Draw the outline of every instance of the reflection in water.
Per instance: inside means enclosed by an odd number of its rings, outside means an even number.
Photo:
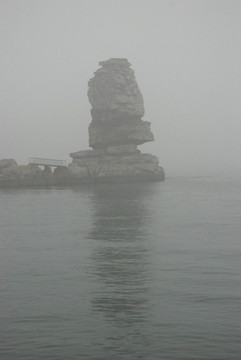
[[[88,237],[93,241],[92,252],[93,273],[98,282],[92,301],[93,310],[100,312],[106,316],[108,320],[115,321],[121,326],[129,326],[146,320],[148,308],[149,275],[148,244],[147,238],[148,228],[148,213],[146,203],[152,187],[148,184],[124,184],[117,184],[113,185],[105,185],[95,188],[93,194],[94,211],[93,226]]]

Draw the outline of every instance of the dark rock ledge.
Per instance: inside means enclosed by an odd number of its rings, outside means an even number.
[[[106,152],[101,156],[93,156],[81,151],[72,155],[74,161],[67,167],[58,167],[53,170],[47,165],[43,170],[37,165],[18,165],[14,159],[4,159],[0,160],[0,187],[35,187],[58,186],[63,186],[82,185],[102,183],[143,182],[164,181],[165,175],[158,165],[158,158],[149,154],[141,154],[135,153],[124,156],[111,155]],[[157,168],[155,173],[152,171],[154,166]]]

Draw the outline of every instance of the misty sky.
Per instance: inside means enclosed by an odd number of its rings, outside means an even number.
[[[39,0],[0,0],[0,31],[1,49],[0,59],[1,79],[0,83],[1,105],[0,158],[15,158],[19,164],[28,164],[28,157],[35,156],[70,160],[68,153],[88,149],[88,126],[91,120],[90,107],[87,96],[88,81],[99,66],[99,61],[115,57],[126,57],[132,65],[143,97],[146,112],[143,119],[151,122],[151,126],[156,142],[140,146],[141,150],[158,156],[168,175],[179,175],[240,174],[241,164],[241,0]]]

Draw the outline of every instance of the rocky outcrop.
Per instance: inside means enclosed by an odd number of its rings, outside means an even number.
[[[150,127],[150,123],[141,119],[144,115],[144,107],[143,98],[136,81],[134,74],[127,59],[111,59],[99,63],[101,68],[96,71],[94,76],[89,82],[88,98],[91,104],[91,122],[89,126],[89,144],[92,149],[71,153],[72,163],[67,166],[56,167],[52,173],[51,167],[47,166],[43,169],[33,164],[18,166],[14,159],[6,159],[0,160],[0,186],[35,186],[81,184],[102,182],[161,181],[165,179],[165,174],[163,168],[159,166],[158,158],[150,154],[144,154],[136,147],[142,144],[154,140]]]
[[[64,166],[56,167],[53,172],[50,166],[44,166],[44,168],[34,164],[22,165],[17,165],[17,162],[13,159],[2,159],[0,162],[0,187],[26,187],[43,186],[62,185],[66,184],[67,185],[73,183],[75,179],[71,179],[71,174],[67,167]]]
[[[43,185],[48,183],[47,178],[46,180],[45,173],[36,165],[22,165],[18,166],[16,161],[13,159],[2,159],[0,162],[0,186],[26,186]]]
[[[131,68],[127,59],[111,59],[106,61],[100,62],[101,68],[96,71],[94,76],[89,82],[88,98],[92,106],[91,113],[92,121],[89,127],[89,144],[93,149],[100,148],[105,148],[111,145],[133,144],[137,145],[154,140],[153,135],[150,129],[150,123],[142,120],[141,118],[144,114],[144,109],[143,98],[135,79],[134,72]]]
[[[16,163],[15,159],[4,159],[0,160],[0,173],[4,173],[6,169],[13,168],[17,166],[17,161]]]
[[[121,145],[130,144],[139,145],[150,141],[154,141],[153,135],[150,129],[150,123],[146,121],[139,120],[135,118],[130,118],[117,121],[102,123],[92,122],[89,127],[89,144],[92,148],[96,149],[105,148],[112,145]]]
[[[139,181],[159,181],[164,180],[165,176],[164,171],[159,165],[157,157],[149,154],[142,154],[137,146],[150,141],[154,141],[153,135],[150,129],[150,123],[141,119],[144,114],[144,109],[143,98],[136,81],[134,74],[127,59],[112,59],[100,62],[101,68],[96,71],[94,76],[89,82],[88,96],[92,107],[91,112],[92,120],[89,126],[89,144],[93,149],[69,154],[73,160],[68,168],[72,181],[77,182]]]
[[[89,100],[92,106],[92,117],[93,121],[102,121],[111,120],[109,121],[117,120],[120,116],[142,117],[144,114],[143,98],[135,79],[134,72],[130,67],[130,63],[126,59],[121,58],[117,59],[111,59],[98,63],[102,67],[96,71],[94,77],[89,82],[89,87],[88,94]]]
[[[113,181],[117,182],[128,181],[145,181],[149,180],[156,181],[162,179],[164,173],[158,164],[158,158],[149,154],[143,154],[133,145],[123,145],[121,146],[114,146],[99,150],[89,150],[89,152],[81,151],[69,155],[73,158],[73,162],[69,166],[69,171],[71,175],[71,178],[81,182],[108,182]]]

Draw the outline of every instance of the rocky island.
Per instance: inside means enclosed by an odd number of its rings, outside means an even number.
[[[53,173],[48,165],[43,170],[36,164],[18,166],[14,159],[6,159],[0,160],[0,185],[40,185],[79,184],[113,182],[163,181],[166,177],[163,168],[159,166],[159,161],[157,157],[150,154],[141,153],[137,146],[150,141],[155,141],[148,122],[143,120],[144,112],[143,98],[136,81],[134,74],[127,59],[116,58],[98,63],[101,67],[94,73],[94,77],[89,81],[88,96],[91,106],[91,122],[89,126],[89,145],[91,149],[69,153],[73,161],[66,167],[56,167]]]

